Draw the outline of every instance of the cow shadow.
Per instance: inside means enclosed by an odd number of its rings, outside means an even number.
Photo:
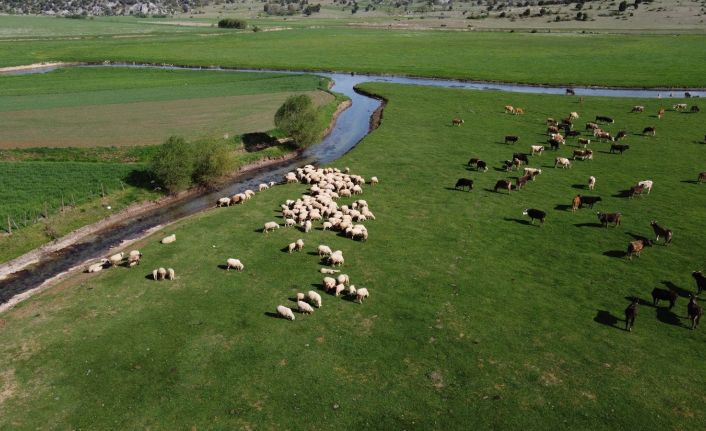
[[[509,218],[507,217],[503,219],[506,221],[508,221],[515,222],[519,224],[526,225],[531,225],[530,221],[526,220],[527,219]]]
[[[638,304],[644,306],[653,306],[652,302],[650,302],[634,296],[626,296],[623,298],[627,301],[631,302],[635,299],[639,300],[638,301]]]
[[[499,167],[493,167],[494,171],[499,172],[509,172],[509,171],[503,168]]]
[[[650,239],[642,235],[636,234],[630,232],[626,232],[625,234],[633,238],[633,240],[640,240],[647,241]]]
[[[572,188],[582,190],[587,190],[588,188],[588,186],[584,184],[574,184],[573,183]]]
[[[667,308],[663,307],[656,307],[656,316],[659,321],[666,324],[682,327],[682,323],[678,316]]]
[[[597,323],[618,329],[622,329],[616,324],[623,319],[617,319],[617,317],[612,315],[609,311],[605,310],[598,310],[596,315],[593,320]]]
[[[694,184],[699,184],[698,180],[684,180],[680,181],[681,183]]]
[[[623,258],[626,256],[626,252],[622,250],[610,250],[603,253],[601,253],[605,256],[615,258]]]
[[[463,190],[458,188],[452,187],[443,187],[447,190],[452,191],[456,191],[460,192],[465,190]]]
[[[630,196],[630,191],[629,189],[627,190],[622,190],[617,193],[612,195],[612,197],[621,198],[629,198]]]
[[[672,290],[676,291],[679,296],[685,298],[689,298],[692,294],[692,292],[688,290],[682,288],[678,286],[672,282],[667,280],[662,280],[661,282],[668,290]]]
[[[572,207],[572,205],[562,204],[557,204],[554,208],[555,210],[562,211],[567,211],[571,209]]]
[[[594,222],[585,222],[583,223],[578,223],[574,224],[575,227],[579,227],[580,228],[585,227],[589,227],[600,228],[604,226],[600,223]]]

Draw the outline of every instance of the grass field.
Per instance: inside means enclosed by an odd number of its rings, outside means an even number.
[[[198,35],[165,35],[147,38],[94,38],[74,40],[44,40],[0,42],[0,66],[10,66],[53,60],[101,62],[106,60],[136,62],[153,62],[209,66],[216,65],[235,67],[313,70],[336,70],[366,73],[383,73],[531,83],[630,86],[679,86],[702,87],[706,84],[701,72],[706,66],[706,57],[694,54],[702,51],[706,35],[659,36],[653,35],[567,34],[543,33],[529,34],[428,31],[340,28],[313,28],[274,32],[224,34],[218,37],[202,37]]]
[[[381,182],[363,193],[378,220],[366,222],[371,238],[363,244],[317,229],[308,234],[285,229],[266,235],[258,232],[264,221],[275,219],[279,204],[304,192],[304,185],[279,186],[262,193],[243,206],[211,211],[180,222],[137,245],[145,255],[138,269],[116,268],[95,276],[80,275],[19,305],[0,319],[0,428],[25,429],[41,428],[128,429],[226,428],[351,429],[698,429],[704,421],[703,343],[704,327],[692,332],[684,327],[685,293],[695,290],[689,273],[704,264],[702,217],[706,197],[695,181],[703,151],[701,115],[670,112],[661,122],[647,114],[627,114],[636,100],[587,98],[581,106],[575,98],[407,87],[377,84],[364,87],[389,99],[382,126],[336,164],[368,177],[377,175]],[[577,110],[583,121],[599,114],[616,118],[609,131],[628,130],[630,149],[624,155],[608,154],[608,144],[592,143],[596,158],[565,170],[553,168],[553,151],[530,161],[544,172],[525,189],[508,194],[490,191],[496,180],[517,175],[493,169],[514,152],[545,141],[545,117],[560,117]],[[277,304],[293,305],[287,298],[320,284],[318,257],[309,254],[320,243],[343,250],[352,284],[369,287],[372,297],[362,305],[323,294],[323,308],[290,322],[269,317]],[[646,301],[653,287],[675,286],[682,296],[672,311],[642,304],[634,333],[622,331],[622,312],[634,294]],[[621,255],[634,236],[652,236],[649,223],[654,218],[675,231],[673,245],[648,248],[639,259],[628,261]],[[605,199],[593,210],[568,211],[572,197],[583,190],[589,174],[598,177],[595,193]],[[652,194],[643,198],[620,198],[621,191],[648,177],[656,182]],[[623,226],[605,229],[597,226],[595,210],[623,212]],[[156,283],[145,276],[156,266],[175,267],[177,281]],[[543,209],[549,214],[544,226],[529,225],[521,211],[528,206]],[[240,258],[246,266],[243,274],[218,269],[228,256]],[[464,164],[473,155],[489,161],[487,173],[469,172]],[[290,255],[280,249],[301,236],[306,242],[305,252]],[[452,190],[459,177],[472,177],[477,184],[471,193]],[[502,108],[507,103],[526,108],[525,116],[503,115]],[[158,237],[175,232],[179,241],[166,247],[157,243]],[[643,126],[657,124],[657,137],[639,136]],[[514,146],[501,143],[505,134],[518,134],[522,142]],[[463,127],[452,127],[449,120],[457,115],[465,119]],[[574,146],[571,140],[557,154],[570,155]],[[653,113],[660,101],[641,99]]]
[[[333,102],[331,94],[316,89],[325,89],[325,82],[317,76],[157,70],[130,70],[122,68],[74,68],[54,71],[45,75],[10,76],[0,77],[0,148],[37,147],[143,146],[161,143],[169,135],[180,135],[190,139],[212,138],[273,129],[273,114],[286,98],[293,93],[307,92],[319,106]]]

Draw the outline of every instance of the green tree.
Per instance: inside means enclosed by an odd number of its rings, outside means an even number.
[[[306,146],[310,145],[316,141],[319,135],[317,125],[317,114],[313,102],[309,96],[305,95],[299,95],[295,96],[290,96],[276,112],[274,120],[276,126],[285,133],[293,138],[296,143],[300,146]]]
[[[226,141],[222,140],[205,140],[193,143],[194,161],[194,167],[192,177],[194,182],[205,185],[209,185],[219,178],[231,171],[234,166],[234,156]]]
[[[164,188],[170,192],[174,192],[182,190],[190,186],[195,165],[194,160],[194,153],[189,145],[182,137],[172,136],[162,145],[152,158],[150,165],[150,170],[156,179]]]
[[[621,1],[618,8],[620,12],[624,12],[627,8],[627,2],[625,1]]]

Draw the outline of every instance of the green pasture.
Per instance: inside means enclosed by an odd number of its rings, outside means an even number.
[[[601,85],[640,87],[705,87],[703,72],[706,65],[706,56],[702,55],[706,35],[634,35],[543,33],[493,33],[345,28],[329,28],[296,28],[286,31],[229,33],[216,37],[185,34],[166,34],[155,37],[111,38],[95,38],[72,40],[50,39],[0,42],[0,65],[9,66],[56,60],[87,62],[117,61],[198,65],[202,66],[217,65],[228,67],[352,71],[360,73],[382,73],[529,83]]]
[[[241,206],[209,211],[176,223],[135,245],[145,254],[140,266],[76,276],[2,314],[0,337],[0,428],[25,429],[412,429],[579,429],[584,430],[699,429],[704,422],[703,327],[693,332],[685,327],[686,295],[695,290],[691,272],[704,266],[702,215],[706,196],[695,180],[703,157],[702,114],[668,113],[661,121],[648,114],[628,114],[635,103],[657,111],[659,100],[559,97],[374,84],[364,88],[389,98],[382,126],[334,165],[367,177],[378,175],[381,184],[365,187],[363,196],[378,220],[365,222],[371,235],[367,242],[356,242],[316,226],[311,234],[284,228],[266,235],[259,232],[264,222],[278,219],[278,205],[305,192],[305,185],[276,186]],[[493,193],[494,181],[518,174],[495,169],[514,152],[545,142],[545,118],[561,118],[573,110],[581,115],[576,128],[600,113],[617,119],[608,131],[628,130],[630,149],[624,155],[608,154],[608,143],[592,143],[595,161],[575,161],[572,169],[553,169],[554,156],[570,156],[576,141],[530,160],[544,172],[522,191]],[[323,307],[310,316],[298,314],[294,322],[271,317],[278,304],[293,306],[294,293],[318,288],[322,276],[315,250],[319,243],[343,250],[346,262],[342,269],[357,287],[367,286],[372,296],[362,305],[322,293]],[[633,295],[647,301],[653,288],[675,287],[681,295],[674,310],[643,304],[633,333],[623,331],[622,312]],[[638,259],[627,261],[622,254],[633,238],[652,235],[649,223],[653,218],[674,231],[673,245],[648,247]],[[597,176],[596,194],[604,198],[594,209],[567,210],[573,196],[584,190],[589,175]],[[655,183],[651,195],[629,200],[620,192],[644,178]],[[598,226],[595,211],[623,212],[623,226],[609,229]],[[548,215],[544,226],[530,225],[521,210],[528,207],[543,209]],[[146,276],[159,266],[176,269],[176,281],[154,282]],[[485,174],[466,169],[469,157],[482,157],[491,167]],[[242,259],[244,273],[219,269],[229,257]],[[297,238],[305,239],[305,251],[291,255],[281,250]],[[460,177],[475,179],[472,192],[453,190]],[[506,103],[526,108],[524,117],[503,114]],[[655,138],[639,135],[647,124],[658,127]],[[177,242],[161,246],[159,238],[176,232]],[[521,136],[517,145],[501,143],[507,133]],[[466,120],[461,127],[450,126],[454,116]]]

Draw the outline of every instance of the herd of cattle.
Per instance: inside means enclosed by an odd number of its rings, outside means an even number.
[[[585,130],[590,135],[583,138],[580,131],[574,129],[574,122],[580,118],[577,112],[572,113],[558,121],[552,118],[546,120],[549,148],[556,151],[566,143],[567,138],[576,137],[576,146],[571,157],[554,157],[554,168],[571,168],[574,160],[593,160],[594,151],[588,148],[591,144],[591,134],[596,142],[610,142],[609,154],[621,154],[630,149],[630,145],[621,142],[629,135],[624,129],[614,135],[602,129],[602,125],[616,123],[613,118],[601,115],[596,116],[594,121],[585,122]],[[514,170],[518,172],[523,168],[523,174],[513,180],[504,178],[496,181],[493,192],[520,190],[542,173],[542,169],[529,167],[530,157],[543,155],[546,145],[531,145],[529,153],[513,152],[512,158],[503,161],[499,170],[509,172]],[[650,224],[656,239],[639,238],[629,243],[625,255],[630,261],[635,256],[639,257],[644,248],[651,246],[662,238],[665,245],[671,243],[674,232],[652,220]],[[692,330],[696,328],[703,313],[703,308],[697,302],[697,295],[706,288],[706,277],[699,271],[695,271],[692,275],[696,281],[698,290],[696,295],[690,295],[687,311]],[[571,210],[576,211],[585,205],[592,209],[594,204],[602,201],[601,196],[589,196],[578,194],[572,199]],[[630,199],[650,193],[653,187],[653,180],[643,180],[630,187],[627,195]],[[653,303],[656,306],[660,300],[668,300],[672,309],[678,295],[677,291],[656,288],[652,291]],[[611,224],[616,227],[621,225],[622,216],[620,212],[609,213],[597,212],[597,219],[604,228]],[[631,331],[637,314],[639,299],[634,299],[625,311],[626,330]],[[543,224],[547,215],[545,211],[535,208],[525,208],[522,214],[530,218],[530,225],[536,220]],[[472,157],[467,163],[467,168],[480,172],[487,172],[489,163],[478,157]],[[474,180],[470,178],[460,178],[456,181],[455,189],[472,191],[474,186]],[[700,112],[699,106],[693,105],[690,109],[687,104],[679,103],[672,106],[673,111]],[[508,105],[504,107],[505,114],[524,115],[524,109]],[[655,136],[657,131],[656,126],[647,126],[642,129],[642,136]],[[515,144],[520,141],[520,137],[515,135],[506,135],[502,141],[506,144]],[[597,178],[589,176],[587,189],[594,190]],[[640,113],[645,111],[645,106],[637,105],[631,108],[631,113]],[[698,184],[706,180],[706,172],[700,172],[697,179]],[[454,118],[452,124],[459,126],[465,123],[461,118]],[[662,120],[666,109],[660,108],[656,116]]]

